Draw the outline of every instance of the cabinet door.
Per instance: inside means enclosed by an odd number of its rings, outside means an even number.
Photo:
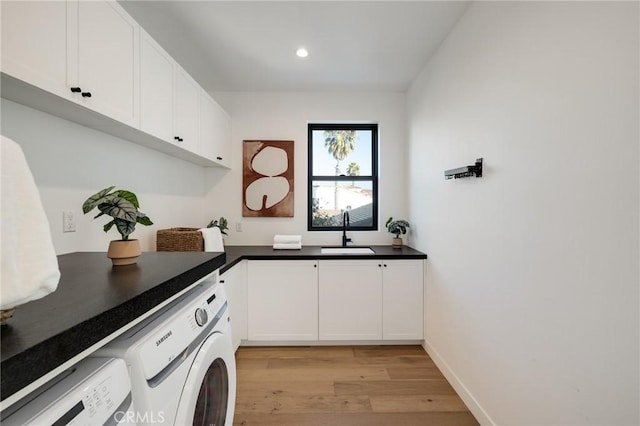
[[[200,87],[177,63],[174,67],[174,138],[180,138],[173,140],[181,147],[195,153],[199,153],[199,93]]]
[[[173,124],[173,75],[174,61],[145,31],[141,31],[140,54],[140,129],[164,140],[172,142],[174,137]]]
[[[383,265],[383,340],[392,340],[422,339],[424,319],[423,310],[424,295],[423,291],[424,283],[423,260],[384,260]]]
[[[71,98],[70,88],[67,83],[67,3],[63,1],[1,1],[1,32],[2,72],[50,92],[66,98]]]
[[[243,261],[220,276],[220,282],[225,286],[229,307],[233,345],[235,351],[239,347],[241,340],[247,340],[247,300],[246,261]]]
[[[80,101],[87,107],[117,120],[135,127],[139,126],[139,25],[114,1],[79,1],[78,6],[78,49],[77,86],[81,88],[83,93],[90,93],[91,97],[79,97]]]
[[[370,260],[324,260],[319,262],[319,340],[382,340],[382,261]]]
[[[230,118],[220,105],[203,90],[201,90],[200,103],[200,139],[201,155],[227,167],[230,167],[231,145],[231,123]]]
[[[248,339],[256,341],[303,341],[318,340],[318,277],[316,261],[248,261]]]

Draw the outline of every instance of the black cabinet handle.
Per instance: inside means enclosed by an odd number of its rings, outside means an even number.
[[[387,266],[387,264],[382,265],[386,268]]]
[[[180,143],[181,142],[185,140],[183,138],[179,138]]]
[[[378,267],[381,267],[383,265],[379,264],[378,263]]]
[[[81,93],[82,97],[92,97],[92,96],[91,92],[83,92]]]
[[[221,161],[222,159],[222,157],[216,157],[217,160]]]
[[[221,283],[225,283],[225,281],[223,280],[218,281]]]
[[[317,268],[317,265],[316,264],[312,265],[315,267],[313,268]]]
[[[174,139],[179,142],[182,142],[183,140],[183,138],[178,137],[180,136],[175,136]]]
[[[81,92],[81,88],[77,87],[72,87],[70,88],[71,92],[76,93],[77,93]]]

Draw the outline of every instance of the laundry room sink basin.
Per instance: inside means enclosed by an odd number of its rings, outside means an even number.
[[[321,247],[321,254],[338,254],[353,255],[372,254],[376,252],[369,247]]]

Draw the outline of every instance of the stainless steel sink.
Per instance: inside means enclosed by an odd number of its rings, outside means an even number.
[[[372,254],[376,252],[369,247],[321,247],[321,254],[340,254],[351,255]]]

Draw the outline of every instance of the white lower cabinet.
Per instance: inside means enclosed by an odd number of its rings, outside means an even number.
[[[382,296],[383,340],[406,340],[423,339],[423,332],[424,316],[423,312],[424,298],[424,260],[384,260],[382,271]]]
[[[309,260],[282,261],[278,260],[249,261],[247,266],[248,292],[248,339],[252,341],[313,341],[318,339],[318,262]]]
[[[281,261],[275,260],[247,261],[247,340],[252,341],[406,341],[423,339],[424,271],[424,261],[411,259],[405,260],[355,260]]]
[[[354,260],[350,261],[334,260],[320,260],[319,265],[319,340],[381,340],[383,336],[383,304],[382,261],[374,260]]]
[[[230,315],[233,346],[235,351],[240,345],[241,341],[247,339],[247,290],[246,261],[243,261],[223,273],[220,277],[220,283],[224,285],[228,301],[228,307]]]

